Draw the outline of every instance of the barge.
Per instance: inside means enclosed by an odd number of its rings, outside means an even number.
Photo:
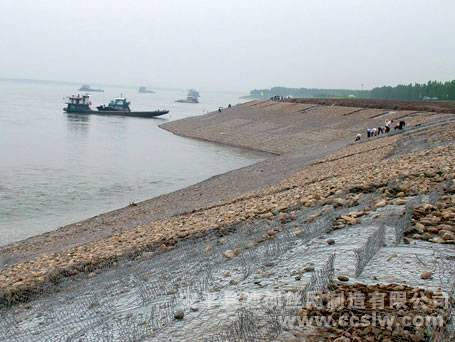
[[[131,104],[124,97],[120,97],[113,100],[107,105],[98,106],[96,110],[91,109],[92,102],[90,100],[90,94],[84,94],[86,95],[69,96],[66,102],[66,106],[63,110],[67,113],[78,114],[85,114],[122,116],[147,118],[161,116],[169,113],[169,110],[140,111],[131,111],[129,105]]]

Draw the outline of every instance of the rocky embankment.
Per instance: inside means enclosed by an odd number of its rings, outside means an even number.
[[[178,250],[180,245],[214,234],[224,241],[217,242],[221,247],[215,250],[225,259],[248,258],[247,250],[292,236],[304,237],[309,246],[297,244],[295,248],[304,248],[318,265],[325,253],[335,253],[338,282],[346,282],[355,277],[362,282],[377,281],[406,283],[402,290],[410,294],[419,292],[414,288],[427,286],[437,293],[438,284],[432,280],[435,273],[426,259],[403,277],[394,278],[406,268],[406,245],[414,248],[412,253],[419,253],[419,243],[432,244],[431,255],[440,247],[444,253],[453,246],[455,199],[455,121],[451,115],[409,112],[392,112],[381,110],[275,102],[252,102],[216,113],[162,125],[177,134],[275,153],[292,161],[292,174],[284,174],[281,181],[228,198],[223,198],[183,214],[158,218],[116,234],[10,265],[0,269],[0,304],[8,306],[32,299],[43,287],[58,283],[67,277],[97,278],[104,266],[126,257],[133,262],[153,259]],[[357,132],[381,123],[388,118],[405,119],[409,124],[405,131],[349,143]],[[229,245],[224,248],[234,227],[242,226],[246,229],[257,222],[277,222],[275,228],[270,228],[243,247]],[[371,341],[394,340],[386,330],[355,332],[348,327],[336,326],[327,340],[343,341],[361,339],[368,335]],[[343,258],[360,245],[371,246],[355,255],[370,255],[364,262],[358,257],[355,273],[348,267],[355,262]],[[289,329],[278,334],[277,341],[297,340],[306,334],[305,330]],[[428,332],[414,329],[410,332],[397,332],[399,338],[413,337],[416,342],[428,338]],[[313,222],[329,218],[331,223],[320,233],[309,228]],[[402,249],[392,251],[383,248],[383,242],[390,238]],[[300,316],[321,315],[321,312],[305,306],[299,312]],[[293,274],[293,281],[301,281],[312,266]],[[316,240],[322,234],[333,234],[323,246]],[[360,292],[375,291],[367,285],[353,285]],[[442,283],[452,285],[443,273],[438,273]],[[270,271],[277,270],[276,262],[268,261]],[[386,222],[398,219],[402,229]],[[395,286],[378,288],[383,292],[393,290]],[[286,233],[286,226],[293,223],[293,231]],[[385,261],[381,261],[382,253],[390,253]],[[208,253],[214,248],[211,244],[203,250]],[[243,280],[253,287],[247,275]],[[353,242],[365,235],[369,238]],[[311,154],[306,148],[319,152]],[[372,259],[376,252],[379,259]],[[254,178],[261,175],[246,175]]]
[[[254,101],[224,109],[221,113],[217,112],[199,117],[192,117],[164,124],[160,127],[179,135],[278,154],[286,154],[305,151],[309,154],[319,151],[320,155],[336,150],[353,141],[357,133],[365,133],[367,128],[383,126],[385,119],[394,120],[404,120],[412,125],[422,123],[445,115],[411,110],[400,110],[341,106],[329,106],[312,103],[294,103],[270,101]]]

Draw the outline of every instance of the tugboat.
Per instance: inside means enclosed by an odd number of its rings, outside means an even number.
[[[83,84],[79,89],[79,91],[90,92],[103,92],[105,91],[101,89],[91,88],[90,85],[86,84]]]
[[[70,113],[89,113],[93,111],[90,107],[91,103],[90,99],[90,95],[86,94],[82,96],[78,94],[77,96],[73,95],[68,97],[68,101],[67,99],[66,104],[67,105],[64,109],[65,112]]]
[[[148,90],[146,87],[142,86],[140,88],[139,86],[138,92],[141,93],[148,93],[153,94],[156,93],[152,90]]]
[[[175,102],[184,103],[199,103],[199,101],[198,99],[200,96],[199,92],[193,89],[191,89],[188,91],[187,98],[185,99],[176,100]]]
[[[131,111],[129,105],[131,104],[125,99],[127,98],[120,97],[113,100],[107,105],[102,105],[97,107],[97,111],[90,108],[91,103],[89,94],[84,95],[70,96],[66,102],[67,108],[66,106],[63,110],[68,113],[90,114],[101,115],[112,115],[121,116],[140,117],[147,118],[159,116],[169,113],[169,110],[141,111]]]

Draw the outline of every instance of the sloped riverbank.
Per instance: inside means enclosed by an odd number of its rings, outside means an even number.
[[[398,133],[351,143],[354,132],[361,129],[361,123],[369,127],[383,111],[313,107],[291,108],[281,103],[251,102],[219,113],[175,122],[171,129],[176,133],[202,139],[246,146],[278,154],[240,174],[233,172],[228,176],[232,185],[255,182],[265,173],[269,182],[233,196],[222,198],[177,215],[161,217],[107,237],[52,253],[40,255],[2,268],[0,276],[1,314],[0,332],[10,340],[41,341],[77,340],[92,341],[121,341],[131,339],[149,341],[300,341],[306,336],[317,334],[329,340],[344,341],[369,336],[376,340],[427,340],[437,335],[446,338],[451,333],[450,306],[440,308],[427,302],[427,314],[437,314],[444,318],[442,326],[436,329],[412,329],[408,332],[380,329],[375,332],[338,326],[326,331],[295,325],[282,324],[281,318],[320,315],[322,311],[309,308],[305,299],[311,291],[334,291],[344,284],[352,291],[375,292],[377,283],[381,284],[384,293],[399,289],[418,294],[421,288],[430,299],[438,295],[453,296],[455,271],[453,267],[455,255],[449,227],[454,227],[455,189],[453,182],[455,165],[455,122],[450,115],[419,113],[390,113],[393,118],[408,117],[409,128]],[[341,121],[353,115],[360,116],[347,123]],[[327,140],[327,151],[316,148]],[[271,177],[273,167],[282,170]],[[273,129],[265,127],[272,121],[276,121]],[[252,121],[237,125],[240,118]],[[304,115],[314,115],[305,124]],[[257,132],[258,144],[251,132]]]

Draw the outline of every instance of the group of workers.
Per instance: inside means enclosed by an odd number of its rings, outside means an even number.
[[[368,138],[383,134],[390,132],[391,126],[393,122],[393,120],[386,120],[384,124],[384,127],[378,126],[380,127],[368,128],[367,131],[367,136]],[[397,122],[394,128],[394,130],[402,130],[406,124],[403,120]],[[358,133],[355,139],[355,141],[359,141],[361,138],[362,134]]]

